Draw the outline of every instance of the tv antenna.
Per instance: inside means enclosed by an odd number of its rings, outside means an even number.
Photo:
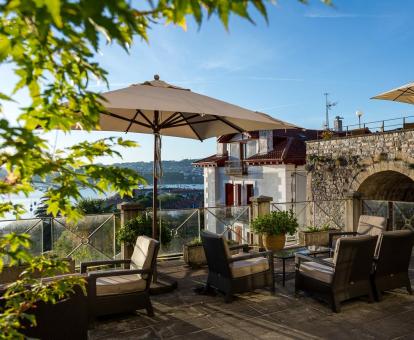
[[[325,125],[327,130],[329,130],[329,112],[332,108],[338,104],[338,102],[330,102],[328,98],[329,94],[330,93],[324,93],[326,105],[326,123]]]

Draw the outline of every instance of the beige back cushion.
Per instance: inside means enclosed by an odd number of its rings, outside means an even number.
[[[154,254],[156,246],[156,241],[153,239],[146,236],[138,236],[131,259],[131,267],[134,269],[142,269],[146,270],[151,268],[152,261]]]
[[[386,230],[386,220],[384,217],[376,216],[365,215],[361,215],[359,221],[357,233],[358,231],[358,234],[363,235],[378,236]]]
[[[335,247],[333,258],[333,262],[334,266],[336,264],[339,250],[341,238],[338,238],[336,242]]]

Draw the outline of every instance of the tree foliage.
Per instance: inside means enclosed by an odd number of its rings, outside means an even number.
[[[147,41],[147,31],[151,25],[170,23],[186,27],[186,18],[191,17],[200,25],[207,18],[213,15],[218,17],[227,29],[231,13],[253,22],[251,11],[254,7],[267,21],[266,0],[154,0],[140,1],[112,0],[0,0],[0,65],[9,64],[14,71],[16,79],[10,94],[0,90],[0,135],[0,168],[7,170],[7,176],[0,180],[0,217],[7,213],[22,214],[22,207],[6,199],[11,194],[30,194],[34,189],[32,185],[33,177],[45,181],[47,176],[52,182],[45,193],[47,214],[64,216],[73,221],[81,217],[81,212],[74,203],[81,198],[81,189],[85,187],[99,192],[114,191],[122,195],[129,194],[144,180],[135,171],[96,164],[96,158],[103,156],[121,156],[115,146],[136,147],[136,143],[120,138],[106,138],[91,142],[83,142],[61,150],[53,150],[39,131],[61,130],[68,134],[74,126],[90,131],[99,128],[99,115],[104,109],[102,97],[89,89],[90,81],[97,79],[107,84],[107,73],[94,59],[102,42],[118,44],[128,51],[135,35]],[[61,266],[59,261],[31,257],[26,249],[31,245],[27,236],[11,235],[0,239],[0,262],[4,254],[14,261],[23,260],[30,264],[30,270],[8,290],[5,296],[6,302],[0,317],[0,338],[19,338],[19,328],[23,319],[35,322],[27,312],[39,300],[54,302],[72,288],[71,279],[56,285],[31,280],[31,270],[43,270],[45,274],[52,275],[54,267]],[[19,109],[18,124],[13,124],[6,118],[10,112],[4,112],[4,101],[15,101],[19,92],[28,93],[29,103]],[[26,289],[28,283],[32,286],[32,290]]]
[[[20,90],[29,92],[30,104],[22,108],[18,119],[20,126],[12,126],[6,118],[0,118],[0,167],[6,168],[8,175],[0,184],[0,195],[24,193],[28,195],[33,190],[31,183],[34,176],[43,179],[53,172],[52,184],[46,193],[48,200],[48,213],[59,214],[74,219],[79,218],[80,213],[71,203],[81,198],[80,188],[87,187],[100,192],[111,190],[128,195],[143,179],[132,170],[98,165],[93,162],[99,156],[120,156],[119,152],[115,151],[115,146],[134,147],[135,143],[119,138],[109,138],[91,142],[83,142],[63,150],[52,151],[46,140],[34,130],[40,128],[45,132],[56,129],[62,130],[67,133],[75,126],[90,131],[99,128],[99,114],[104,110],[102,97],[88,88],[92,78],[107,82],[107,73],[94,59],[102,41],[119,44],[127,51],[133,42],[134,35],[148,40],[147,31],[155,23],[171,23],[186,27],[186,18],[191,17],[200,25],[206,17],[216,15],[227,28],[231,13],[253,22],[250,12],[253,7],[267,20],[266,0],[198,0],[193,1],[179,0],[165,0],[137,2],[122,0],[10,0],[0,2],[0,64],[10,63],[17,78],[12,93],[0,92],[0,101],[12,101]],[[20,208],[6,201],[0,204],[0,216],[7,212],[21,213]]]
[[[23,339],[21,332],[23,327],[34,325],[36,321],[32,312],[36,307],[39,302],[54,303],[66,297],[73,292],[75,286],[79,286],[85,289],[85,283],[84,279],[78,276],[67,276],[53,280],[45,280],[45,278],[69,272],[68,262],[49,256],[41,256],[33,257],[28,251],[31,245],[31,241],[29,236],[24,234],[19,235],[15,234],[10,234],[0,237],[0,273],[3,269],[4,263],[4,259],[7,259],[9,265],[27,264],[27,266],[16,281],[9,284],[7,289],[4,294],[0,297],[0,339]]]

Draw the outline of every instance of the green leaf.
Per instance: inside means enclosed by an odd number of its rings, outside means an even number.
[[[11,101],[15,102],[14,101],[10,96],[9,96],[1,92],[0,93],[0,100]]]
[[[55,24],[58,28],[61,28],[63,26],[62,22],[61,13],[60,15],[61,8],[61,4],[60,0],[45,0],[45,4],[48,10],[52,17]]]
[[[8,56],[10,52],[11,48],[11,44],[9,39],[4,35],[0,35],[0,62],[6,59]]]

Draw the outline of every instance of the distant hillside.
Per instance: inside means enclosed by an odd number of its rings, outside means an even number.
[[[191,164],[196,160],[190,159],[186,159],[178,161],[162,161],[163,172],[162,183],[165,184],[203,184],[203,172],[201,168],[196,168]],[[120,167],[129,168],[135,170],[143,176],[147,181],[150,185],[152,181],[153,161],[149,162],[138,162],[116,163],[113,165]]]
[[[161,182],[163,184],[203,184],[203,172],[201,168],[196,168],[191,164],[196,160],[190,159],[186,159],[178,161],[162,161],[163,169],[163,176]],[[149,162],[136,162],[116,163],[112,164],[119,167],[129,168],[135,170],[147,180],[148,184],[152,184],[153,161]],[[0,168],[0,179],[5,177],[7,173],[4,169]],[[40,182],[40,180],[35,179],[35,182]]]

